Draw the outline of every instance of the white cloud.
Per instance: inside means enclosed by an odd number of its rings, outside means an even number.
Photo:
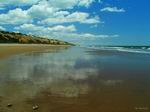
[[[24,11],[21,9],[19,8],[14,9],[16,10],[11,10],[6,14],[0,14],[0,24],[21,24],[29,22],[30,20],[29,16],[28,16],[26,11]]]
[[[57,33],[53,32],[51,35],[51,36],[57,38],[55,39],[60,39],[66,41],[76,44],[85,44],[83,45],[88,44],[89,44],[89,43],[97,41],[97,42],[102,40],[105,39],[116,38],[120,36],[118,35],[109,35],[105,34],[107,35],[99,34],[85,33],[78,33],[74,32],[72,33],[73,32],[69,33],[65,33],[61,32]],[[66,38],[61,38],[64,37]],[[48,35],[47,36],[48,38]]]
[[[20,31],[18,30],[23,31],[34,32],[38,32],[43,33],[43,37],[44,35],[45,34],[53,32],[72,32],[76,31],[76,27],[73,25],[67,26],[59,25],[51,27],[38,26],[33,24],[24,24],[18,27],[15,27],[15,31],[16,30]]]
[[[46,1],[42,1],[38,3],[39,4],[34,5],[30,8],[27,10],[26,11],[28,15],[30,15],[33,19],[36,18],[47,18],[53,16],[53,14],[58,10],[54,7],[49,6],[48,2]]]
[[[92,17],[94,18],[90,17],[91,16],[87,13],[83,12],[76,12],[72,13],[66,16],[62,15],[63,16],[59,16],[48,18],[40,22],[42,24],[54,24],[69,23],[76,22],[90,24],[95,24],[100,22],[98,17]]]
[[[84,24],[89,24],[96,25],[101,22],[99,16],[91,16],[90,13],[70,10],[71,8],[72,10],[75,6],[78,7],[84,7],[88,8],[93,2],[97,1],[101,2],[101,0],[14,0],[8,2],[8,0],[2,0],[2,2],[0,2],[0,6],[12,5],[17,6],[27,5],[31,5],[28,9],[24,9],[18,8],[10,10],[6,13],[4,13],[0,14],[0,25],[12,25],[14,26],[14,30],[25,33],[28,33],[39,36],[51,37],[59,39],[78,40],[90,40],[106,38],[111,38],[119,36],[117,35],[97,35],[89,33],[76,33],[78,32],[76,28],[73,24],[76,22]],[[69,23],[69,25],[67,26],[63,24],[65,23]]]
[[[60,17],[65,16],[70,14],[70,12],[66,11],[59,11],[55,13],[54,12],[54,17]]]
[[[23,5],[31,5],[36,3],[40,0],[1,0],[0,3],[0,5],[16,5],[14,6]]]
[[[91,3],[92,3],[96,0],[1,0],[0,3],[0,5],[6,5],[4,6],[9,5],[20,6],[29,5],[33,5],[38,3],[39,2],[49,2],[47,3],[51,6],[49,7],[54,7],[58,9],[70,9],[74,7],[75,6],[80,6],[89,7]]]
[[[38,25],[30,24],[25,24],[18,27],[15,27],[15,31],[16,30],[20,32],[29,32],[31,34],[41,36],[53,38],[58,39],[70,40],[70,42],[78,40],[77,41],[80,42],[79,40],[94,40],[99,39],[112,38],[119,37],[119,35],[97,35],[89,33],[78,33],[74,31],[76,31],[76,27],[73,25],[68,26],[58,25],[50,27],[36,26]],[[66,38],[63,38],[64,37]]]
[[[77,5],[79,0],[50,0],[48,1],[51,7],[54,7],[58,9],[65,9],[72,8],[76,5]]]
[[[79,0],[79,4],[77,5],[82,6],[89,7],[91,3],[92,3],[96,0]]]
[[[70,9],[74,7],[74,6],[78,6],[89,7],[91,3],[92,3],[96,0],[50,0],[48,1],[51,6],[59,9]]]
[[[70,8],[69,6],[73,7],[73,6],[77,5],[81,5],[79,0],[62,0],[64,1],[59,0],[55,0],[55,2],[51,2],[54,0],[50,0],[48,1],[43,0],[39,2],[37,3],[39,4],[33,5],[28,9],[26,10],[22,10],[21,8],[17,8],[9,11],[8,13],[0,14],[0,24],[22,24],[29,23],[35,20],[36,19],[40,20],[39,21],[38,23],[47,24],[60,24],[67,23],[78,22],[86,24],[93,24],[98,23],[100,22],[98,17],[90,17],[90,14],[83,12],[74,12],[70,13],[70,12],[62,10],[63,8],[65,9]],[[95,0],[83,0],[88,2],[88,4],[90,4]],[[87,4],[83,4],[85,3],[83,1],[82,6],[87,6]],[[64,3],[64,7],[63,5]],[[68,5],[69,4],[71,5]]]
[[[88,33],[80,33],[82,34],[75,33],[71,33],[69,34],[62,34],[60,35],[65,35],[66,37],[75,39],[88,40],[102,39],[108,38],[112,38],[119,37],[119,35],[100,35],[99,33],[99,35]]]
[[[67,26],[57,25],[59,26],[49,27],[48,29],[49,31],[53,31],[66,32],[72,32],[76,31],[76,29],[74,25]]]
[[[116,7],[106,7],[100,10],[103,12],[125,12],[125,9],[121,8],[120,9]]]
[[[96,17],[86,19],[80,23],[92,24],[96,24],[101,22],[99,17],[98,16],[94,16]]]
[[[17,30],[20,31],[18,30],[24,31],[28,31],[37,32],[41,31],[45,29],[43,26],[37,26],[33,24],[24,24],[18,27],[13,28]]]
[[[53,0],[49,1],[42,1],[38,3],[40,4],[34,5],[29,9],[27,11],[30,16],[34,18],[36,18],[40,19],[38,18],[45,19],[38,23],[47,24],[60,24],[64,23],[77,22],[90,24],[99,23],[99,18],[97,17],[89,17],[91,16],[87,13],[83,12],[75,12],[71,13],[67,11],[63,11],[59,9],[64,9],[71,8],[76,5],[80,3],[78,0],[55,0],[55,2]],[[93,2],[95,0],[84,0],[89,4]],[[82,3],[83,6],[85,6],[87,5]]]
[[[4,30],[2,31],[6,30],[4,27],[0,26],[0,30]]]

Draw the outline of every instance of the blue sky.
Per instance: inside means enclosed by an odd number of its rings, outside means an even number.
[[[150,7],[150,0],[0,0],[0,29],[2,30],[18,32],[35,35],[43,36],[49,38],[53,38],[67,41],[79,44],[88,45],[94,44],[99,45],[150,45],[150,13],[149,15]]]

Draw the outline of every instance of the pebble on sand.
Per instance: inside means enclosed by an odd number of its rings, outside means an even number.
[[[8,105],[7,103],[7,107],[12,107],[13,105],[9,103]]]
[[[37,110],[39,107],[36,105],[32,107],[33,110]]]

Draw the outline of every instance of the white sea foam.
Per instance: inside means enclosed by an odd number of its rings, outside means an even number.
[[[135,53],[141,53],[150,54],[150,48],[143,47],[139,48],[134,48],[130,47],[132,48],[118,47],[111,47],[99,46],[101,47],[94,46],[92,46],[87,48],[90,48],[98,50],[103,50],[116,51],[126,52]]]
[[[150,54],[150,51],[143,49],[126,49],[122,48],[124,49],[116,49],[119,51],[125,52],[138,53],[143,53]]]

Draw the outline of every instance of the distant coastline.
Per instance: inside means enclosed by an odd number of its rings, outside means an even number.
[[[68,42],[58,40],[54,39],[50,39],[41,37],[34,36],[32,35],[28,35],[20,33],[10,32],[4,31],[0,31],[0,59],[6,58],[10,56],[19,54],[24,53],[33,52],[37,52],[47,50],[52,50],[66,48],[75,45]]]
[[[36,36],[32,35],[30,35],[19,33],[4,31],[0,31],[0,45],[1,43],[5,44],[3,43],[12,44],[12,43],[15,44],[13,43],[18,44],[41,44],[56,45],[74,45],[74,44],[67,42],[54,39],[50,39]]]

